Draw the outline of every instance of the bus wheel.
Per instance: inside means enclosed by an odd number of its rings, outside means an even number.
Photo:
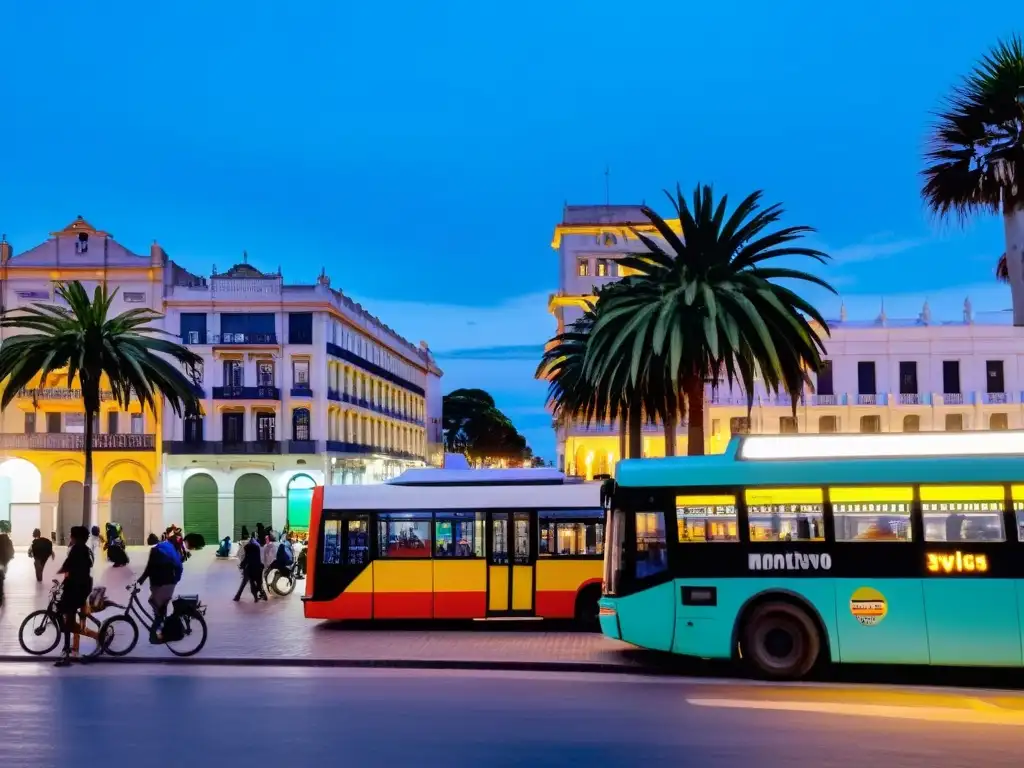
[[[601,587],[595,583],[582,589],[576,598],[575,613],[575,619],[578,624],[589,631],[598,631],[600,626],[599,621],[599,602],[601,595]]]
[[[742,637],[743,659],[751,664],[755,673],[762,677],[778,680],[797,680],[807,675],[817,662],[821,648],[821,637],[811,617],[801,608],[786,602],[766,602],[756,607],[745,622]]]

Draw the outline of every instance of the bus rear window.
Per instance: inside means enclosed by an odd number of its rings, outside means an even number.
[[[736,497],[732,495],[676,496],[676,510],[679,542],[683,543],[704,542],[734,542],[739,540]]]
[[[833,487],[829,491],[833,512],[836,541],[873,541],[910,542],[912,538],[910,517],[913,498],[913,489],[908,487]]]
[[[783,488],[779,489],[759,488],[745,491],[751,542],[792,541],[824,541],[823,489],[818,488]]]

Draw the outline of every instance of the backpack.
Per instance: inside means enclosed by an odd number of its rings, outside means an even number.
[[[277,555],[278,562],[290,565],[293,559],[290,549],[286,547],[286,543],[282,541],[278,548]]]

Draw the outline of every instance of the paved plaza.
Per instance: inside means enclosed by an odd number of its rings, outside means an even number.
[[[441,627],[411,623],[396,625],[330,625],[304,619],[299,593],[305,582],[288,598],[271,597],[269,601],[254,604],[247,589],[240,604],[231,601],[241,578],[235,560],[216,560],[212,547],[196,553],[187,563],[178,594],[198,594],[207,606],[208,640],[199,660],[301,660],[331,663],[379,661],[618,665],[639,666],[640,660],[627,646],[591,633],[567,630],[549,631],[542,622],[480,623]],[[48,564],[42,585],[35,582],[31,559],[20,551],[10,566],[5,589],[6,601],[0,612],[0,657],[24,657],[16,635],[27,613],[46,605],[48,591],[61,561],[60,557]],[[122,603],[129,597],[124,588],[142,572],[148,552],[146,548],[130,549],[131,565],[115,570],[103,561],[94,570],[95,583],[106,587],[112,599]],[[171,654],[161,646],[151,646],[142,638],[131,656],[172,660]],[[140,596],[148,597],[148,586]]]

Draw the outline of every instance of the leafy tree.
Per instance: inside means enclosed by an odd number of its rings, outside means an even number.
[[[834,292],[828,283],[811,274],[767,262],[784,257],[807,257],[824,264],[829,257],[823,252],[795,244],[813,229],[802,225],[775,229],[784,212],[780,204],[761,209],[759,191],[748,196],[730,213],[727,195],[716,202],[711,187],[697,185],[690,207],[677,186],[676,196],[669,195],[685,236],[678,235],[655,211],[642,209],[661,237],[657,240],[633,230],[648,251],[619,260],[632,274],[620,281],[620,288],[599,299],[596,316],[586,347],[583,375],[592,382],[614,382],[614,386],[622,386],[621,371],[628,371],[626,384],[638,388],[644,405],[668,419],[689,409],[688,453],[704,454],[705,385],[723,375],[730,385],[739,380],[751,406],[755,377],[759,373],[768,392],[786,391],[792,395],[794,417],[799,394],[810,372],[820,368],[823,342],[811,319],[827,334],[828,324],[815,308],[777,280],[813,283]],[[666,434],[667,451],[671,434]]]
[[[448,450],[464,454],[474,461],[497,458],[515,461],[527,460],[533,457],[524,437],[518,432],[510,420],[498,409],[492,396],[483,389],[455,389],[443,398],[442,409],[442,426]]]
[[[929,140],[922,193],[926,203],[933,212],[943,217],[954,216],[962,222],[982,212],[1002,213],[1004,227],[1005,251],[997,266],[997,277],[1009,283],[1013,299],[1014,325],[1024,325],[1024,43],[1018,35],[998,42],[950,94],[938,115]]]
[[[68,306],[41,304],[5,312],[0,317],[0,328],[16,329],[22,332],[5,339],[0,347],[0,381],[6,381],[0,401],[0,410],[6,409],[21,389],[37,377],[43,380],[54,371],[66,371],[68,388],[77,380],[82,396],[85,414],[83,524],[89,526],[92,495],[94,421],[100,412],[101,383],[105,378],[115,401],[126,410],[133,396],[154,413],[157,398],[164,398],[176,415],[199,413],[199,404],[191,383],[180,366],[190,369],[201,363],[201,358],[181,345],[158,337],[166,332],[149,324],[161,317],[150,309],[132,309],[110,318],[109,311],[117,290],[108,293],[106,286],[97,286],[91,299],[79,281],[58,285],[56,293]]]

